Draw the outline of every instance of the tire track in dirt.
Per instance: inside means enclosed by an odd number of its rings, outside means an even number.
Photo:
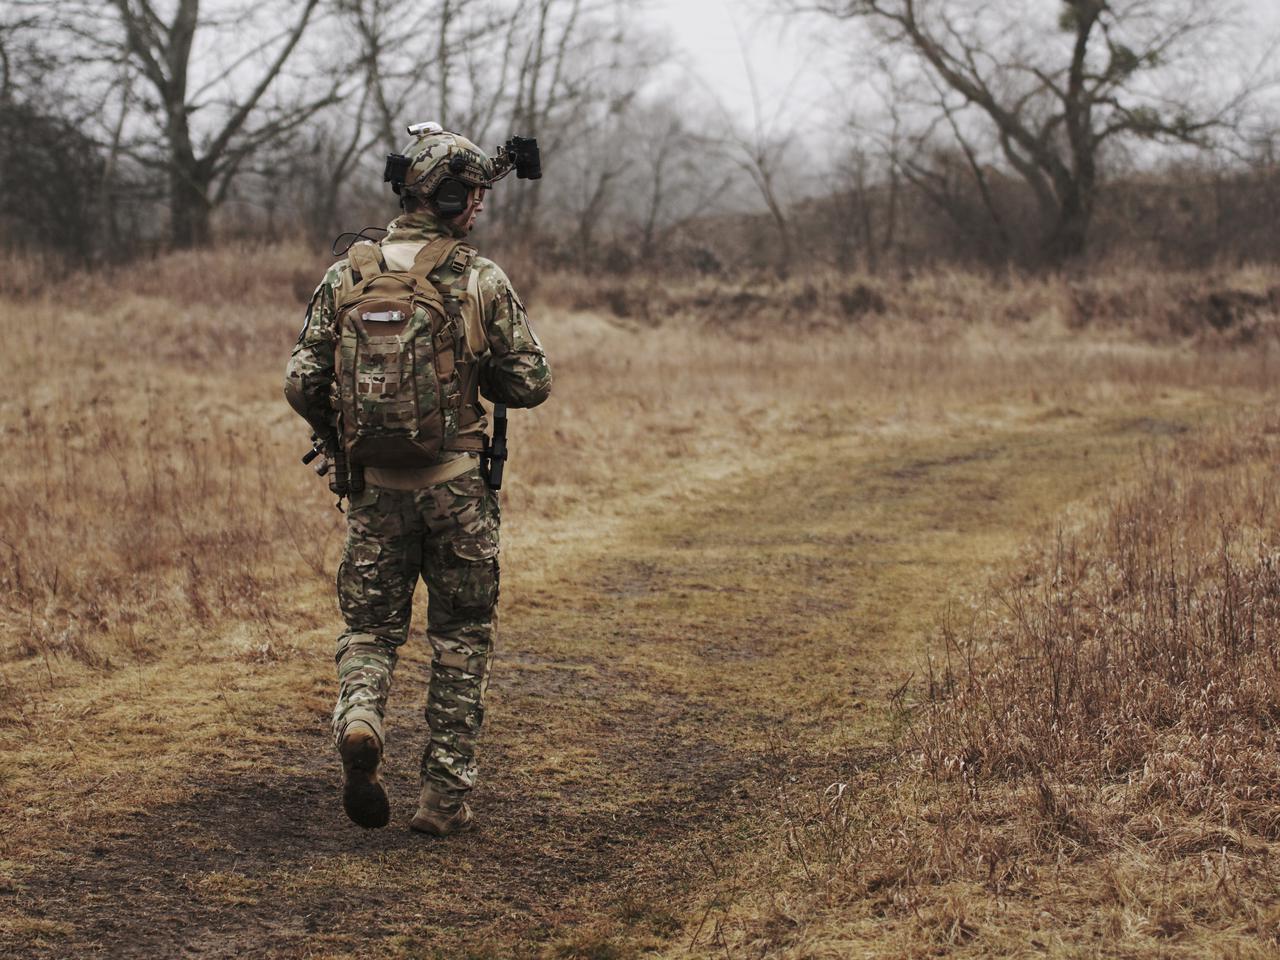
[[[247,776],[191,771],[189,800],[152,809],[64,854],[62,861],[3,895],[17,911],[71,925],[66,936],[0,944],[33,956],[196,957],[337,955],[433,956],[626,955],[679,937],[726,860],[772,840],[776,786],[783,777],[817,785],[854,763],[872,762],[888,728],[883,697],[911,671],[915,639],[949,598],[981,583],[990,562],[1016,545],[1033,525],[1098,484],[1133,450],[1144,431],[1072,421],[1050,432],[1017,426],[894,444],[844,438],[800,438],[784,460],[766,463],[692,503],[630,523],[613,539],[541,572],[517,572],[518,596],[504,607],[504,651],[496,669],[475,833],[440,843],[410,833],[426,676],[424,641],[410,641],[393,693],[388,773],[395,809],[390,829],[366,834],[348,825],[337,804],[338,769],[317,716],[299,713],[294,734]]]

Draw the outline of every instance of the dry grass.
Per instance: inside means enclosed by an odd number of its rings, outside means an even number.
[[[322,508],[322,485],[294,463],[306,432],[280,400],[280,374],[310,281],[299,251],[232,250],[179,254],[84,280],[84,297],[64,304],[49,291],[4,308],[5,373],[19,388],[0,401],[0,422],[10,467],[0,482],[0,542],[6,554],[0,645],[12,657],[55,656],[101,668],[117,657],[145,658],[173,639],[196,644],[229,621],[245,626],[244,655],[270,657],[281,639],[278,593],[297,580],[326,578],[338,516]],[[1269,380],[1268,351],[1255,354],[1183,349],[1157,351],[1117,339],[1081,340],[1051,319],[1041,318],[1034,334],[991,321],[962,328],[913,314],[888,318],[876,329],[810,329],[787,324],[787,298],[778,293],[783,316],[719,328],[723,317],[711,306],[700,308],[710,327],[690,337],[677,319],[658,329],[621,326],[588,313],[553,312],[538,319],[558,372],[557,401],[532,415],[517,414],[511,499],[515,514],[552,522],[607,510],[620,491],[640,495],[663,486],[673,460],[716,460],[728,471],[746,448],[785,445],[787,433],[823,417],[837,430],[874,423],[917,424],[1008,402],[1067,408],[1185,387],[1261,385]],[[936,317],[1011,295],[968,276],[936,279],[926,294]],[[1034,286],[1018,295],[1034,303],[1042,292]]]
[[[1280,839],[1280,508],[1274,479],[1280,458],[1280,422],[1271,414],[1250,416],[1186,440],[1145,464],[1141,477],[1103,505],[1100,520],[1080,518],[1029,552],[999,589],[950,615],[929,664],[926,697],[913,711],[897,759],[833,785],[817,798],[784,791],[793,887],[742,930],[741,939],[767,952],[798,956],[927,956],[939,952],[977,955],[1234,956],[1274,956],[1280,945],[1277,857]]]
[[[739,332],[773,324],[817,332],[856,328],[864,333],[909,328],[914,338],[948,339],[965,330],[1000,331],[1002,336],[1044,338],[1075,330],[1147,343],[1191,342],[1209,346],[1274,341],[1280,334],[1280,287],[1272,270],[1261,266],[1209,271],[1155,271],[1134,267],[1079,276],[1061,274],[985,276],[949,268],[897,276],[797,272],[784,281],[766,275],[682,280],[661,276],[609,280],[593,277],[557,278],[544,291],[557,305],[609,314],[629,324],[648,325],[673,320]]]
[[[0,431],[8,461],[0,483],[0,780],[0,890],[84,833],[107,831],[145,805],[179,799],[192,768],[248,769],[227,744],[246,730],[268,745],[309,720],[320,729],[331,693],[324,653],[336,621],[330,582],[342,525],[323,484],[297,463],[307,432],[281,399],[282,368],[320,264],[300,251],[240,249],[168,257],[53,289],[30,264],[14,266],[0,302],[1,374],[14,388],[0,396]],[[1054,876],[1075,885],[1043,926],[1063,942],[1113,928],[1147,938],[1170,910],[1168,943],[1211,928],[1249,945],[1272,920],[1238,866],[1273,839],[1263,822],[1277,772],[1265,723],[1274,681],[1269,632],[1221,622],[1228,608],[1264,621],[1262,545],[1275,529],[1258,451],[1271,451],[1270,434],[1252,430],[1254,448],[1217,434],[1218,460],[1163,463],[1130,505],[1183,510],[1062,540],[1013,593],[1023,618],[949,634],[952,660],[915,725],[917,769],[871,767],[817,800],[791,789],[786,867],[804,880],[754,904],[739,937],[770,952],[842,956],[840,943],[890,930],[907,952],[1007,939],[1035,911],[1015,899],[1040,895]],[[1073,312],[1078,284],[944,274],[896,283],[832,277],[742,288],[688,283],[621,321],[598,312],[610,288],[566,278],[544,279],[530,303],[556,369],[555,399],[541,410],[514,414],[504,551],[525,576],[684,502],[711,502],[743,472],[786,459],[800,437],[856,445],[972,435],[1011,421],[1059,425],[1107,411],[1181,404],[1202,411],[1272,390],[1274,312],[1259,299],[1246,320],[1175,334],[1162,313],[1226,289],[1266,293],[1264,274],[1248,270],[1228,278],[1103,277],[1084,285],[1111,304],[1086,325]],[[1061,720],[1030,709],[1019,722],[1053,734],[1019,746],[992,713],[1009,698],[1037,706],[1047,663],[1069,690]],[[1138,654],[1115,619],[1130,628],[1175,623],[1187,639]],[[1193,649],[1233,636],[1239,654],[1210,687]],[[1118,713],[1088,714],[1099,683],[1117,697],[1140,681],[1142,695]],[[986,643],[1025,645],[1004,672],[984,672]],[[1121,315],[1126,283],[1156,327]],[[1065,622],[1096,646],[1046,641]],[[238,879],[213,875],[219,896],[246,897]],[[690,601],[672,597],[653,616],[677,621]],[[1191,907],[1154,902],[1186,890]],[[1125,588],[1134,576],[1133,603],[1104,592]],[[592,930],[567,955],[590,955]],[[1178,871],[1168,883],[1154,879],[1151,865]],[[1090,926],[1099,903],[1118,911]],[[724,594],[722,617],[738,609],[734,594]],[[1197,740],[1228,714],[1235,724]],[[32,920],[31,936],[57,936]]]

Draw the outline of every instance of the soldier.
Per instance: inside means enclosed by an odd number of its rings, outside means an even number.
[[[337,641],[338,696],[331,725],[344,768],[344,810],[360,827],[383,827],[390,819],[389,803],[379,773],[385,739],[384,715],[398,648],[407,638],[413,594],[420,575],[428,586],[428,637],[434,651],[426,714],[430,736],[421,764],[421,794],[411,828],[441,837],[467,828],[473,817],[465,798],[477,780],[475,754],[494,647],[498,593],[499,501],[481,466],[487,417],[478,397],[515,407],[533,407],[547,399],[553,381],[544,352],[505,273],[463,241],[482,211],[485,191],[514,166],[527,176],[510,144],[533,144],[515,139],[492,160],[473,143],[434,124],[419,124],[405,153],[388,158],[387,178],[399,194],[402,210],[380,242],[357,243],[329,269],[310,301],[305,325],[288,363],[285,390],[290,405],[311,424],[330,454],[350,458],[348,534],[337,577],[338,599],[347,627]]]

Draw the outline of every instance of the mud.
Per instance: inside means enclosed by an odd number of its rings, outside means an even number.
[[[192,776],[189,800],[148,811],[82,850],[63,850],[68,865],[35,873],[5,899],[31,917],[74,922],[73,933],[42,946],[22,945],[27,956],[221,957],[301,955],[318,932],[346,950],[408,930],[447,955],[477,941],[508,941],[513,924],[530,950],[579,919],[590,888],[614,889],[624,878],[634,899],[672,890],[691,869],[686,841],[712,835],[765,799],[761,785],[777,781],[780,758],[729,753],[712,740],[691,735],[688,725],[715,712],[711,704],[679,701],[662,716],[623,706],[602,719],[590,733],[602,748],[603,774],[570,790],[533,799],[524,789],[514,745],[491,736],[485,746],[486,781],[473,797],[479,819],[476,831],[441,842],[407,830],[416,790],[417,755],[409,744],[393,744],[386,777],[395,806],[391,826],[364,832],[343,818],[339,801],[340,767],[321,729],[281,747],[248,776]],[[601,687],[601,672],[563,670],[547,685],[543,674],[512,670],[505,696],[509,703],[534,702],[539,695],[607,700],[616,687]],[[342,856],[379,863],[379,883],[371,888],[353,879],[299,901],[288,893],[289,879]],[[426,675],[420,670],[397,678],[400,695],[392,716],[396,728],[412,728],[413,694],[425,689]],[[437,901],[420,885],[423,876],[436,876],[453,887],[447,900]],[[651,784],[641,795],[619,795],[619,780]],[[211,876],[233,891],[230,899],[207,890]],[[472,905],[463,917],[449,905],[459,901]],[[20,945],[0,939],[5,952]]]

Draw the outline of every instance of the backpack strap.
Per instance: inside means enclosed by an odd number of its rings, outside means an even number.
[[[387,271],[387,265],[379,245],[368,240],[354,245],[349,250],[347,256],[352,275],[353,284],[357,284]]]
[[[424,279],[430,279],[432,275],[437,272],[447,259],[453,256],[456,250],[460,245],[465,246],[463,241],[450,237],[437,237],[422,246],[415,257],[413,264],[408,272],[417,277]]]
[[[461,345],[466,345],[465,324],[461,310],[463,299],[466,295],[472,263],[476,255],[475,248],[460,243],[450,256],[445,257],[433,278],[442,294],[446,312],[457,328]]]
[[[460,388],[463,404],[459,418],[459,435],[451,444],[455,449],[483,451],[485,438],[478,425],[483,421],[484,411],[479,402],[479,363],[470,346],[461,305],[471,284],[476,248],[462,243],[446,261],[442,281],[447,283],[447,292],[442,289],[446,311],[455,325],[458,352],[464,356],[472,354],[461,366],[461,381]]]
[[[477,253],[475,248],[459,239],[442,237],[427,244],[419,251],[411,271],[414,276],[423,276],[440,293],[451,336],[450,349],[460,377],[459,434],[446,445],[449,451],[482,452],[484,440],[482,432],[472,429],[482,420],[483,412],[478,403],[479,363],[466,361],[468,345],[462,307],[470,279],[472,265]]]

